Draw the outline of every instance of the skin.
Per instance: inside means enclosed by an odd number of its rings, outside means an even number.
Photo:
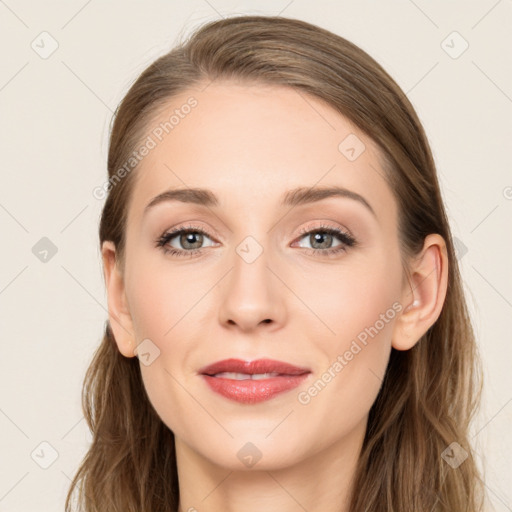
[[[135,347],[147,338],[161,353],[148,367],[141,362],[142,377],[153,407],[175,435],[180,491],[180,511],[346,511],[348,493],[367,424],[368,413],[378,394],[391,349],[409,350],[438,318],[447,292],[447,254],[442,236],[429,235],[419,256],[411,262],[411,280],[407,280],[399,257],[397,204],[383,176],[376,145],[338,112],[314,97],[287,88],[216,81],[205,89],[197,88],[173,98],[154,122],[155,127],[193,94],[199,104],[141,161],[128,214],[124,273],[116,260],[113,242],[104,242],[102,249],[110,318],[119,351],[126,357],[135,357]],[[205,365],[229,357],[251,360],[266,357],[310,368],[309,378],[296,389],[259,404],[239,404],[212,392],[196,371]],[[402,309],[306,404],[299,403],[297,394],[308,390],[366,328],[373,325],[397,301]],[[190,223],[206,231],[200,255],[175,257],[155,247],[155,240],[171,228]],[[375,215],[354,199],[335,197],[293,208],[280,206],[282,193],[299,186],[309,188],[336,184],[361,194],[373,208]],[[315,229],[324,224],[350,232],[359,244],[331,257],[306,253],[310,247],[321,248],[310,235],[300,233],[300,228]],[[219,198],[218,208],[175,202],[160,203],[143,215],[146,204],[166,189],[201,187],[211,189]],[[355,161],[349,161],[337,147],[352,132],[367,147]],[[235,251],[246,236],[253,236],[264,252],[250,264]],[[243,464],[236,454],[249,441],[261,452],[261,459],[251,468]],[[171,242],[174,248],[188,250],[178,236]],[[332,246],[343,244],[334,236]]]

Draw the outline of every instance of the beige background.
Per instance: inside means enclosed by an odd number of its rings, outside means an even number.
[[[460,262],[487,375],[484,402],[472,434],[481,464],[485,462],[490,499],[497,512],[511,511],[512,407],[511,334],[512,302],[511,241],[512,183],[510,143],[512,139],[512,0],[458,1],[395,0],[382,2],[358,1],[161,1],[113,1],[85,0],[40,2],[0,1],[0,38],[2,60],[0,68],[1,156],[0,220],[2,232],[0,291],[2,357],[0,361],[0,512],[63,511],[65,493],[89,442],[79,397],[84,373],[101,336],[106,316],[106,303],[97,238],[98,221],[103,202],[95,198],[91,191],[105,181],[108,128],[113,111],[132,81],[154,59],[203,22],[223,16],[248,13],[290,16],[318,24],[356,43],[381,63],[408,95],[417,110],[431,142],[454,235],[460,240]]]

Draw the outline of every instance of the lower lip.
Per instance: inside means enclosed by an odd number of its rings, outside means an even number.
[[[225,397],[241,403],[251,404],[269,400],[279,394],[295,388],[301,384],[307,377],[310,374],[280,376],[259,380],[245,379],[247,380],[238,380],[202,375],[212,390]]]

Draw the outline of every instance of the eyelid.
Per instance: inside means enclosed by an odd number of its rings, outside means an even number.
[[[327,233],[337,239],[341,243],[333,248],[320,249],[301,247],[304,254],[319,256],[321,258],[335,258],[339,255],[359,245],[358,240],[346,228],[336,225],[329,224],[325,221],[321,221],[320,225],[303,227],[300,231],[299,236],[294,239],[292,244],[294,244],[306,236],[321,232]],[[197,255],[201,255],[206,247],[197,248],[190,250],[168,247],[169,242],[180,234],[187,232],[198,233],[206,237],[215,242],[215,237],[211,236],[207,229],[189,222],[187,225],[178,225],[165,231],[155,242],[155,246],[166,254],[174,258],[193,257]]]
[[[218,242],[219,241],[223,242],[223,236],[219,235],[216,231],[211,228],[214,231],[213,235],[209,232],[210,228],[206,228],[197,224],[194,224],[195,221],[189,221],[184,224],[177,224],[177,225],[167,229],[162,234],[162,236],[180,232],[183,231],[196,231],[211,238],[216,237]],[[339,225],[331,224],[326,224],[330,221],[311,221],[314,222],[320,222],[320,224],[313,225],[309,224],[301,228],[298,234],[293,241],[295,241],[299,238],[307,234],[324,229],[331,229],[339,231],[350,238],[355,240],[355,237],[350,230]]]
[[[204,227],[199,224],[195,224],[196,221],[188,221],[181,224],[180,223],[170,228],[166,229],[163,233],[163,235],[174,233],[178,233],[182,231],[189,231],[198,232],[210,238],[214,238],[218,241],[222,242],[224,241],[224,237],[218,234],[217,231],[210,227]]]
[[[327,221],[324,220],[320,221],[312,221],[321,223],[318,225],[307,225],[300,229],[299,234],[301,236],[312,232],[324,230],[334,230],[339,231],[348,237],[355,240],[355,237],[350,230],[338,224],[331,224],[332,221]]]

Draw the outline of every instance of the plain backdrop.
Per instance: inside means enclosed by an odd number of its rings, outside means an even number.
[[[484,365],[485,383],[483,407],[473,426],[472,440],[480,463],[485,466],[488,492],[496,512],[512,511],[512,432],[512,340],[510,324],[512,310],[511,233],[512,205],[511,143],[512,139],[512,2],[508,0],[457,1],[395,0],[382,2],[278,0],[270,1],[201,0],[185,1],[114,1],[84,0],[36,2],[10,0],[0,1],[0,125],[1,157],[0,219],[2,242],[0,273],[1,342],[0,375],[0,512],[63,511],[65,493],[91,438],[81,412],[80,396],[84,373],[103,333],[107,307],[98,242],[98,223],[103,201],[93,197],[93,189],[105,182],[108,128],[114,109],[142,69],[205,21],[238,14],[279,14],[317,24],[354,42],[376,59],[400,85],[417,110],[431,143],[453,232],[457,239],[460,265]]]

